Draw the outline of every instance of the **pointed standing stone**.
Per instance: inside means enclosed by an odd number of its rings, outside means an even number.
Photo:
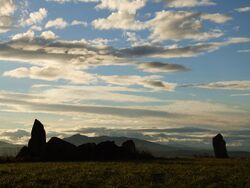
[[[217,134],[214,138],[213,136],[213,143],[214,153],[216,158],[228,158],[228,155],[226,147],[226,143],[221,134]]]
[[[28,146],[29,152],[32,158],[33,157],[41,157],[42,153],[44,150],[46,143],[46,132],[45,132],[43,124],[40,121],[36,119],[33,125],[33,126],[31,134],[31,139],[29,141]]]

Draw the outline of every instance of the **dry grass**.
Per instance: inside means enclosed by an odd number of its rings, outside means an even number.
[[[228,159],[224,160],[210,159],[173,159],[171,160],[166,160],[123,162],[69,162],[47,163],[10,163],[0,164],[0,187],[30,187],[34,188],[45,187],[61,188],[66,187],[91,187],[95,188],[102,187],[118,187],[122,188],[129,187],[165,187],[175,188],[182,187],[223,187],[227,188],[244,187],[250,187],[250,159]]]

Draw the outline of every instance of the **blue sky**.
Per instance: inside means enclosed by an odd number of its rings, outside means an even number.
[[[248,23],[250,16],[250,3],[242,0],[229,0],[225,2],[213,0],[97,0],[39,0],[35,1],[23,0],[0,0],[2,5],[0,10],[0,133],[2,140],[20,143],[25,143],[28,137],[26,134],[20,136],[20,130],[29,131],[34,118],[40,119],[46,126],[49,132],[61,137],[66,134],[80,132],[84,129],[97,128],[89,135],[99,135],[104,126],[107,130],[115,130],[121,135],[137,131],[145,139],[167,143],[190,144],[195,146],[203,143],[205,147],[209,136],[218,132],[224,133],[228,138],[230,147],[246,149],[249,145],[250,113],[250,27]],[[190,131],[190,127],[205,129],[187,138],[183,132],[178,132],[176,137],[168,135],[161,137],[153,131],[147,132],[142,130],[146,129],[162,130],[185,127]],[[9,135],[19,135],[14,138]]]

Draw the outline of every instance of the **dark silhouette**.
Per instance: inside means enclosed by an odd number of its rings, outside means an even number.
[[[44,153],[42,158],[45,160],[53,161],[64,160],[73,160],[74,158],[74,154],[76,146],[61,139],[56,137],[52,137],[46,144],[45,152]]]
[[[59,138],[53,136],[46,144],[46,133],[44,127],[40,121],[35,120],[32,130],[31,134],[31,138],[29,141],[28,146],[29,147],[25,146],[21,149],[16,157],[20,159],[26,160],[49,161],[72,161],[101,160],[99,161],[108,160],[116,160],[147,159],[153,158],[152,156],[144,153],[139,153],[136,149],[135,144],[132,140],[128,140],[123,143],[120,147],[116,145],[114,141],[108,141],[102,142],[96,145],[95,143],[90,143],[84,144],[77,146]]]
[[[135,144],[133,140],[129,140],[125,141],[122,145],[122,150],[123,154],[122,152],[123,157],[130,159],[131,157],[131,159],[135,157],[136,157],[137,154]]]
[[[29,140],[28,147],[31,157],[36,157],[40,158],[44,151],[46,142],[46,132],[45,132],[43,124],[38,120],[36,119],[33,126],[31,133],[31,139]]]
[[[19,152],[16,157],[19,158],[28,158],[29,156],[29,150],[27,146],[24,146],[24,148],[23,146]]]
[[[31,133],[31,137],[28,143],[28,147],[26,146],[25,146],[21,149],[17,155],[17,158],[28,159],[41,159],[41,158],[44,153],[46,145],[46,133],[43,125],[39,120],[35,119],[32,129]]]
[[[87,144],[83,144],[79,146],[75,149],[75,154],[76,160],[89,160],[87,161],[95,159],[96,153],[96,144],[94,143],[85,143]]]
[[[217,134],[214,138],[213,136],[213,143],[214,153],[216,158],[228,158],[228,155],[226,147],[226,143],[221,134]]]
[[[128,140],[126,141],[122,144],[123,151],[124,150],[126,152],[131,153],[135,153],[136,152],[136,148],[134,143],[133,140]]]
[[[115,160],[121,158],[121,148],[116,145],[114,141],[107,141],[99,143],[96,147],[96,159],[99,160]]]

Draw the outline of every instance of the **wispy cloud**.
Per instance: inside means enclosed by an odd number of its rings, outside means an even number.
[[[236,11],[241,12],[249,12],[250,11],[250,7],[243,7],[235,9]]]
[[[80,2],[84,3],[93,2],[97,2],[100,0],[47,0],[45,1],[52,2],[61,3],[61,4],[69,2],[76,3],[80,3]]]
[[[184,85],[184,87],[195,87],[207,89],[218,89],[235,90],[250,90],[250,81],[246,80],[242,81],[223,81],[219,82],[209,83],[196,84]]]
[[[187,0],[189,1],[185,0],[166,0],[168,6],[171,7],[177,8],[186,7],[204,6],[207,6],[216,5],[216,3],[210,0]]]

